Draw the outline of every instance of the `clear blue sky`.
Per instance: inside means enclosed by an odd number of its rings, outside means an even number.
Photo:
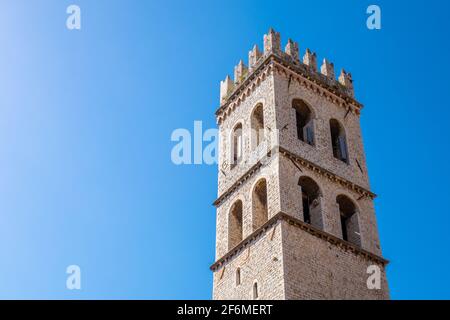
[[[361,117],[372,188],[378,195],[376,207],[383,253],[390,261],[388,275],[392,298],[450,298],[450,231],[450,174],[448,169],[450,105],[446,96],[449,91],[450,55],[448,15],[450,4],[446,1],[189,1],[96,0],[12,1],[1,0],[0,17],[0,298],[187,298],[210,299],[213,276],[208,269],[214,258],[215,226],[216,166],[175,166],[170,159],[172,131],[178,127],[192,130],[194,120],[202,120],[204,128],[215,127],[214,111],[218,105],[219,83],[256,42],[262,46],[262,37],[271,25],[281,33],[284,44],[289,36],[299,42],[302,52],[308,47],[334,62],[337,71],[343,66],[353,74],[357,98],[366,106]],[[366,27],[366,7],[374,2],[382,8],[382,31],[369,31]],[[82,268],[82,291],[67,291],[65,268],[75,263]],[[73,32],[66,29],[66,7],[73,3],[81,6],[82,30]]]

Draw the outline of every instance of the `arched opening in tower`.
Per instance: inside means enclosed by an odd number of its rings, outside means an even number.
[[[254,149],[260,145],[260,144],[264,139],[264,119],[263,106],[260,102],[256,107],[252,113],[251,120],[251,126],[252,148]]]
[[[321,204],[321,193],[320,189],[318,185],[311,177],[304,176],[299,179],[298,185],[300,186],[302,193],[302,198],[303,218],[304,222],[308,223],[320,229],[323,229],[323,224]]]
[[[355,205],[351,199],[344,195],[339,195],[336,199],[339,211],[341,225],[342,235],[342,239],[349,242],[359,246],[361,245],[361,239],[359,227],[358,215],[357,210]]]
[[[292,107],[294,108],[296,117],[296,122],[297,138],[304,142],[314,146],[314,135],[313,118],[311,110],[303,100],[298,99],[294,99],[292,103]]]
[[[238,124],[237,124],[233,130],[232,137],[232,148],[233,146],[232,153],[232,165],[234,166],[240,162],[242,158],[243,150],[243,138],[242,133],[243,135],[242,128],[242,124],[240,123]]]
[[[333,156],[338,159],[344,162],[348,163],[348,153],[346,139],[345,131],[342,125],[335,119],[330,119],[330,129],[332,145],[333,152]]]
[[[268,219],[267,193],[267,183],[265,179],[261,179],[255,186],[253,191],[252,198],[253,219],[252,220],[253,227],[253,231],[257,229],[263,225]]]
[[[229,221],[228,240],[229,238],[228,245],[229,250],[233,248],[240,243],[243,239],[243,208],[242,201],[238,199],[232,206],[229,213]]]

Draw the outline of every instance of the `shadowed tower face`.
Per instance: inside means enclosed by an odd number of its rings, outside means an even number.
[[[264,37],[263,53],[256,45],[249,53],[249,67],[240,61],[234,69],[234,80],[227,76],[220,86],[220,106],[216,112],[220,136],[217,210],[216,251],[215,263],[210,267],[214,274],[213,295],[214,299],[389,299],[389,292],[385,272],[386,260],[382,257],[373,203],[375,195],[370,188],[360,126],[361,104],[354,99],[352,76],[343,69],[336,80],[333,65],[325,59],[318,69],[316,55],[307,48],[301,60],[298,44],[289,39],[283,51],[278,33],[271,29]],[[376,266],[379,271],[380,287],[367,286],[368,266]]]

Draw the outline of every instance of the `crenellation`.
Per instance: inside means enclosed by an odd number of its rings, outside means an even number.
[[[234,70],[234,86],[232,90],[237,89],[248,77],[252,75],[261,60],[269,57],[273,55],[301,69],[310,74],[306,77],[312,77],[317,81],[322,83],[333,91],[337,89],[342,94],[354,99],[353,86],[353,81],[350,73],[343,71],[339,79],[335,79],[334,67],[333,63],[329,62],[325,58],[319,72],[317,64],[317,55],[309,49],[306,49],[302,59],[300,59],[300,55],[298,43],[289,38],[283,52],[281,49],[280,33],[271,28],[264,36],[264,52],[260,51],[257,45],[254,45],[253,49],[249,51],[248,58],[248,69],[242,60],[239,63]],[[227,99],[222,100],[222,98],[231,96],[231,91],[226,95],[221,95],[221,102],[225,103]]]
[[[299,63],[299,48],[298,43],[290,39],[289,38],[287,44],[285,48],[285,53],[291,58],[294,63]]]
[[[268,33],[264,35],[264,55],[267,55],[271,53],[275,53],[276,54],[281,52],[281,44],[280,33],[275,31],[274,29],[270,28]]]
[[[221,81],[220,86],[220,99],[221,103],[223,103],[231,92],[234,90],[234,84],[229,75],[227,75],[225,79],[226,80]]]
[[[254,67],[256,66],[259,60],[262,56],[262,51],[261,53],[257,45],[255,44],[252,50],[250,51],[249,52],[249,72],[252,72]]]
[[[352,76],[351,73],[347,73],[344,69],[341,69],[341,73],[340,73],[338,81],[345,87],[348,89],[349,93],[352,97],[354,96],[354,92]]]
[[[309,51],[311,50],[307,48],[304,55],[303,59],[303,63],[310,68],[315,72],[317,71],[317,57],[316,53]]]
[[[331,79],[335,80],[334,65],[334,64],[330,62],[326,59],[323,59],[323,62],[321,66],[321,74],[322,74],[330,79]]]
[[[240,83],[244,80],[248,73],[248,69],[247,67],[241,59],[236,67],[235,65],[234,72],[234,80],[235,84],[239,84]]]

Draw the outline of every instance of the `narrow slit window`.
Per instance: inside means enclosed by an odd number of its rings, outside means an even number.
[[[253,299],[257,299],[259,298],[258,285],[256,281],[253,286]]]
[[[240,285],[241,283],[241,269],[239,268],[237,268],[236,273],[236,286]]]

